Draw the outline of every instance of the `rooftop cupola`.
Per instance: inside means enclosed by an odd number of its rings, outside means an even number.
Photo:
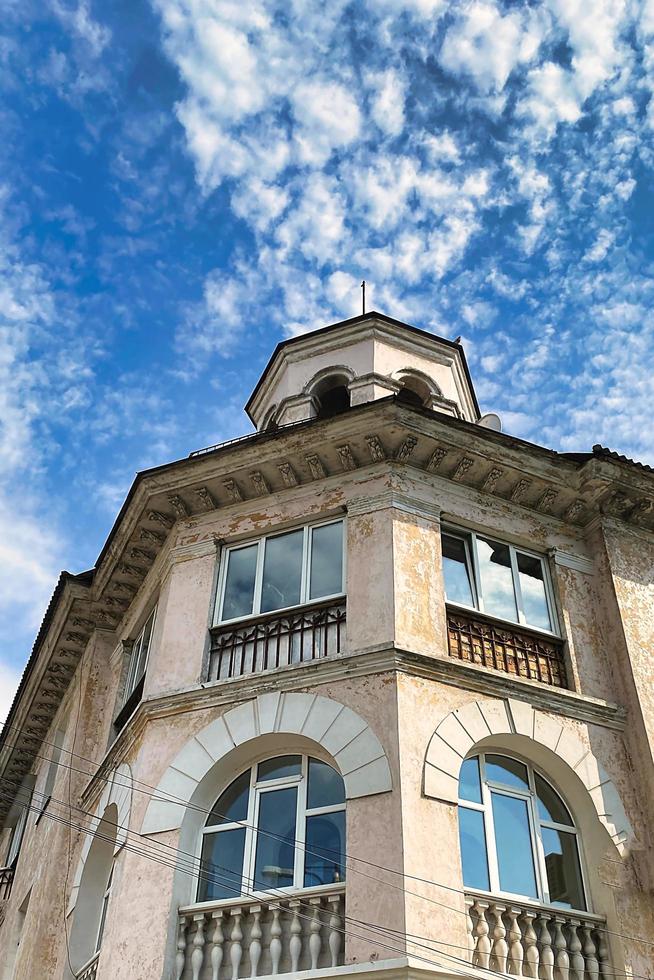
[[[407,404],[439,411],[472,422],[479,422],[480,412],[463,350],[459,343],[446,340],[376,312],[372,312],[281,342],[276,348],[246,406],[246,411],[258,430],[317,417],[330,417],[351,407],[394,395]]]

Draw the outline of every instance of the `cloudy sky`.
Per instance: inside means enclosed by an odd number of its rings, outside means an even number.
[[[562,450],[586,450],[595,442],[654,463],[652,413],[654,254],[652,215],[654,104],[654,0],[471,0],[112,0],[3,0],[0,45],[0,715],[10,699],[60,568],[76,571],[92,566],[135,472],[248,430],[241,408],[276,340],[359,312],[361,278],[369,280],[370,306],[452,338],[462,334],[483,409],[501,412],[507,431]]]

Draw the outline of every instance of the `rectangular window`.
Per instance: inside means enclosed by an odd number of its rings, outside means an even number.
[[[155,619],[156,607],[152,611],[132,646],[124,697],[125,703],[143,679],[145,675]]]
[[[477,609],[497,618],[550,632],[556,632],[552,595],[545,561],[543,557],[471,532],[444,529],[442,536],[443,570],[447,602]]]
[[[226,549],[223,559],[216,612],[216,622],[223,622],[295,607],[307,603],[342,595],[344,591],[344,549],[343,519],[266,536],[256,541]]]
[[[54,733],[52,750],[49,764],[39,803],[41,813],[45,809],[52,794],[58,771],[60,762],[65,733],[65,729],[59,729]]]

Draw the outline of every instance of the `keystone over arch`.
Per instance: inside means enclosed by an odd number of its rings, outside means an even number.
[[[546,747],[567,764],[579,778],[587,790],[599,818],[622,855],[634,841],[634,834],[615,786],[602,766],[587,745],[569,728],[556,719],[517,699],[472,701],[447,715],[437,727],[428,745],[424,763],[423,784],[426,796],[454,803],[458,802],[459,771],[463,760],[476,744],[494,735],[518,735],[526,737]]]
[[[220,760],[238,746],[262,735],[276,733],[303,736],[321,745],[333,758],[344,780],[347,798],[352,799],[385,792],[392,789],[390,768],[383,747],[364,719],[349,708],[332,699],[311,694],[274,692],[265,694],[234,707],[193,736],[178,753],[163,775],[148,806],[141,832],[150,835],[181,827],[187,806],[200,782]]]
[[[117,812],[116,823],[117,827],[114,854],[117,854],[126,842],[130,818],[132,799],[132,774],[129,764],[123,763],[115,769],[107,779],[103,793],[95,809],[95,813],[87,830],[76,870],[67,912],[72,911],[76,904],[80,884],[88,856],[97,830],[108,807],[114,803]]]

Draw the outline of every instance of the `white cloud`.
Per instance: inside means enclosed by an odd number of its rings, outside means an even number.
[[[397,71],[392,68],[380,73],[375,72],[367,73],[366,81],[371,90],[371,116],[379,129],[391,136],[397,136],[402,132],[405,122],[404,106],[406,94],[406,84]]]
[[[294,135],[300,161],[320,166],[328,160],[334,150],[347,146],[358,138],[361,122],[360,112],[355,98],[344,86],[325,79],[318,81],[310,81],[299,85],[292,94],[292,111],[299,126]]]

